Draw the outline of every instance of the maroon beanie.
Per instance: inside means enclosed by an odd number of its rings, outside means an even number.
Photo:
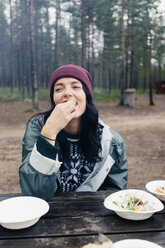
[[[66,65],[61,66],[54,71],[51,76],[49,82],[49,87],[50,93],[52,88],[52,87],[57,80],[64,77],[71,77],[75,78],[79,80],[84,84],[85,84],[91,95],[92,96],[91,76],[90,76],[89,72],[80,66],[70,64]]]

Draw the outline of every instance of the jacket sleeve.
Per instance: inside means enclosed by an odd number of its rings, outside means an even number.
[[[56,191],[58,186],[58,182],[60,179],[59,170],[57,170],[47,173],[45,169],[48,167],[48,163],[53,164],[55,160],[50,157],[48,158],[41,153],[34,150],[38,141],[43,124],[39,118],[37,118],[29,121],[27,125],[24,137],[22,143],[22,164],[19,169],[19,174],[21,190],[23,195],[27,195],[34,196],[42,198],[46,200],[50,199],[54,195]],[[49,145],[52,150],[57,148],[54,147],[45,140],[44,146],[49,148]],[[42,165],[44,169],[39,169]]]
[[[103,183],[99,189],[100,190],[121,190],[126,188],[128,179],[128,166],[126,154],[126,147],[125,142],[119,134],[117,134],[117,138],[113,138],[112,141],[110,148],[110,153],[111,157],[115,160],[115,162],[109,172]],[[115,135],[116,136],[116,132]]]

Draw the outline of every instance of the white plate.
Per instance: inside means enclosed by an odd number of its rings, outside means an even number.
[[[124,239],[126,240],[122,240],[114,243],[113,248],[163,248],[163,247],[158,245],[158,244],[145,240],[137,239]]]
[[[109,209],[115,211],[116,214],[123,218],[133,220],[142,220],[147,219],[152,216],[155,212],[161,211],[164,207],[164,206],[160,200],[155,197],[151,194],[141,190],[133,189],[130,189],[126,190],[121,190],[110,195],[104,200],[104,206]],[[114,203],[114,202],[121,203],[122,203],[124,199],[126,194],[128,194],[136,197],[140,199],[144,202],[148,201],[147,202],[148,206],[152,206],[151,210],[140,211],[136,211],[124,209]]]
[[[165,186],[165,180],[154,180],[156,181],[151,181],[146,184],[146,189],[153,194],[159,199],[163,201],[165,201],[165,194],[155,192],[156,188],[161,186]]]
[[[15,197],[4,200],[0,202],[0,224],[4,227],[10,229],[20,229],[28,227],[33,225],[39,220],[41,216],[47,213],[49,209],[49,206],[47,202],[42,199],[36,197],[26,196],[18,196],[20,197]]]

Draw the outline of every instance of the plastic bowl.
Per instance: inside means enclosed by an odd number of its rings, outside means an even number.
[[[113,248],[163,248],[163,247],[158,245],[158,244],[145,240],[139,239],[126,239],[124,240],[119,241],[115,243],[114,242]]]
[[[165,180],[154,180],[156,181],[151,181],[146,184],[146,189],[153,194],[159,199],[163,201],[165,201],[165,194],[161,193],[157,193],[156,190],[157,187],[165,186]]]
[[[161,211],[164,207],[164,206],[160,200],[155,197],[151,194],[141,190],[131,189],[127,189],[129,190],[121,190],[117,192],[112,194],[105,198],[104,202],[104,206],[108,209],[112,210],[113,211],[119,216],[125,219],[134,220],[142,220],[150,218],[155,212]],[[124,208],[120,207],[120,203],[122,203],[124,199],[126,194],[129,194],[129,196],[134,196],[140,199],[144,202],[147,202],[149,209],[141,211],[139,209],[139,211],[123,209]],[[119,205],[115,204],[118,203]]]
[[[26,196],[21,196],[19,197],[15,197],[4,200],[0,202],[0,224],[4,227],[8,229],[20,229],[29,227],[35,224],[39,220],[41,216],[47,213],[49,209],[49,206],[47,202],[42,199],[36,197]]]

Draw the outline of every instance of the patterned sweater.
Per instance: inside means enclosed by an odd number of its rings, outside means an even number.
[[[67,133],[63,131],[63,135],[64,135],[68,145],[69,155],[63,154],[62,159],[63,163],[62,163],[60,168],[61,178],[61,187],[59,190],[63,192],[67,192],[74,191],[80,186],[91,173],[93,170],[95,164],[96,163],[87,161],[84,156],[81,152],[80,141],[80,135],[72,135]],[[98,130],[99,136],[101,140],[102,131],[102,127],[103,126],[99,125]]]

